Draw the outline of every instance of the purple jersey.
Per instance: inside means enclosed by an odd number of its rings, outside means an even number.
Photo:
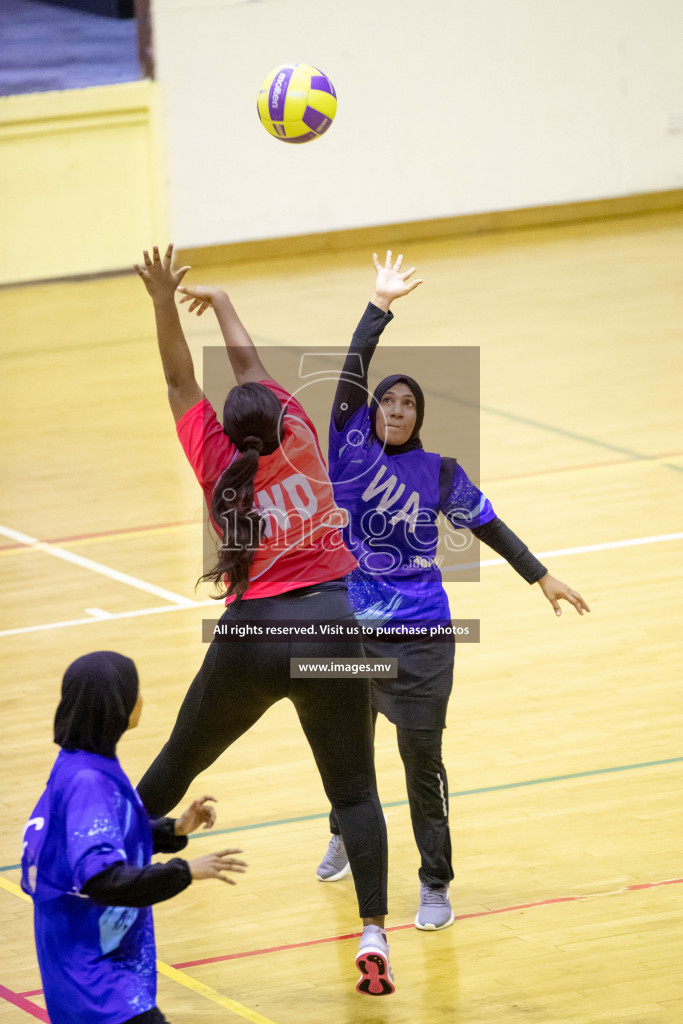
[[[398,455],[388,456],[372,433],[368,408],[364,406],[355,412],[340,431],[336,430],[333,418],[330,426],[329,469],[337,504],[349,512],[349,523],[344,530],[344,539],[360,565],[347,577],[350,601],[358,618],[379,625],[388,622],[442,621],[450,619],[449,607],[436,557],[438,538],[437,516],[442,511],[451,525],[457,529],[480,526],[496,517],[489,501],[469,479],[460,466],[456,468],[450,492],[444,502],[440,494],[441,455],[417,449]]]
[[[74,1024],[80,1020],[89,1024],[119,1024],[156,1006],[156,956],[151,908],[104,907],[79,894],[83,885],[95,875],[119,861],[139,867],[149,864],[152,852],[151,828],[145,809],[118,762],[86,751],[61,751],[53,767],[48,783],[25,828],[22,864],[22,889],[33,897],[36,946],[48,1013],[52,1024]]]

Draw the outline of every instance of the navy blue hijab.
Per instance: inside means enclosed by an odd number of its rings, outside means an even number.
[[[391,387],[400,382],[405,384],[410,388],[416,403],[416,420],[413,430],[409,439],[400,445],[392,445],[384,443],[383,448],[387,455],[398,455],[414,450],[423,448],[419,433],[424,418],[425,402],[422,390],[417,382],[411,377],[404,374],[397,374],[386,377],[378,384],[373,393],[369,408],[370,420],[373,433],[376,438],[376,412],[383,396]]]
[[[54,725],[54,742],[66,750],[84,750],[112,759],[116,757],[116,745],[127,728],[130,715],[137,701],[139,685],[136,667],[131,659],[112,651],[99,651],[80,657],[68,667],[63,677],[61,700],[56,711]]]

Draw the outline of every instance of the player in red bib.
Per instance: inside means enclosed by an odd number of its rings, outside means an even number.
[[[171,736],[137,787],[148,813],[161,817],[179,802],[194,778],[255,723],[274,702],[286,697],[292,701],[314,756],[326,792],[335,810],[351,866],[364,928],[356,963],[361,973],[356,989],[373,996],[395,991],[384,924],[387,907],[387,832],[376,789],[369,679],[290,679],[290,657],[315,658],[320,647],[294,635],[273,643],[250,633],[247,639],[229,639],[230,628],[241,624],[258,629],[277,621],[355,623],[343,577],[358,564],[340,536],[346,514],[337,507],[314,427],[300,404],[271,379],[226,293],[213,287],[178,287],[189,267],[173,270],[171,244],[162,259],[157,248],[135,267],[153,301],[159,348],[178,436],[205,495],[214,527],[221,538],[216,567],[201,578],[226,585],[226,609],[220,620],[221,633],[212,643],[182,704]],[[226,398],[222,426],[199,386],[174,299],[177,288],[199,315],[211,305],[217,317],[237,383]],[[362,643],[331,637],[326,641],[325,656],[363,659]]]

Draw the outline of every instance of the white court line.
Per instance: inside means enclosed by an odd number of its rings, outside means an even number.
[[[69,627],[97,623],[110,622],[115,620],[139,617],[177,611],[189,607],[195,608],[219,605],[222,614],[223,605],[219,602],[210,599],[205,601],[192,602],[185,605],[168,605],[117,613],[112,613],[104,617],[89,616],[85,618],[61,621],[41,625],[37,625],[0,631],[0,637]]]
[[[58,546],[43,542],[31,536],[4,526],[0,525],[0,534],[34,549],[48,554],[130,586],[169,601],[176,605],[183,607],[193,607],[195,602],[173,592],[114,569],[103,564],[73,553]]]
[[[683,532],[673,533],[632,539],[595,544],[569,548],[557,549],[534,553],[538,559],[597,551],[608,550],[683,539]],[[442,567],[442,572],[464,570],[479,567],[487,567],[508,564],[504,558],[496,558],[463,564]]]
[[[112,617],[112,613],[106,611],[102,609],[95,607],[85,608],[86,613],[98,619],[107,619]]]
[[[63,621],[0,631],[0,637],[89,624],[108,622],[118,619],[132,618],[180,610],[182,608],[194,608],[214,606],[222,609],[220,602],[214,600],[194,601],[183,599],[184,605],[178,604],[111,614],[105,619],[90,616],[86,618]],[[629,547],[683,539],[683,532],[610,542],[541,552],[536,555],[541,558],[550,556],[572,554]],[[474,566],[480,565],[486,567],[507,564],[504,559],[490,559],[484,561],[470,564]],[[466,566],[459,566],[453,568],[466,568]],[[5,530],[0,526],[0,531]]]

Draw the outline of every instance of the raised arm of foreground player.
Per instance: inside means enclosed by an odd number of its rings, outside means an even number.
[[[224,290],[215,286],[187,285],[177,289],[184,294],[180,302],[190,302],[189,311],[201,315],[210,306],[214,309],[225,343],[229,359],[238,385],[250,382],[259,382],[270,377],[261,361],[253,341],[238,316],[230,298]]]
[[[382,332],[394,315],[388,310],[393,300],[408,294],[422,283],[422,279],[408,281],[415,271],[414,267],[403,273],[399,272],[403,258],[401,254],[392,265],[392,253],[387,251],[384,267],[380,265],[377,254],[373,253],[373,260],[377,274],[372,297],[354,333],[339,380],[333,404],[333,419],[335,430],[340,431],[351,418],[368,400],[367,375],[371,359]]]
[[[174,270],[172,266],[174,244],[170,244],[162,259],[157,246],[153,246],[153,259],[145,249],[142,265],[135,264],[134,268],[142,280],[154,304],[158,345],[167,386],[170,406],[176,422],[193,406],[203,398],[203,393],[195,377],[193,362],[180,322],[174,294],[189,267]]]

